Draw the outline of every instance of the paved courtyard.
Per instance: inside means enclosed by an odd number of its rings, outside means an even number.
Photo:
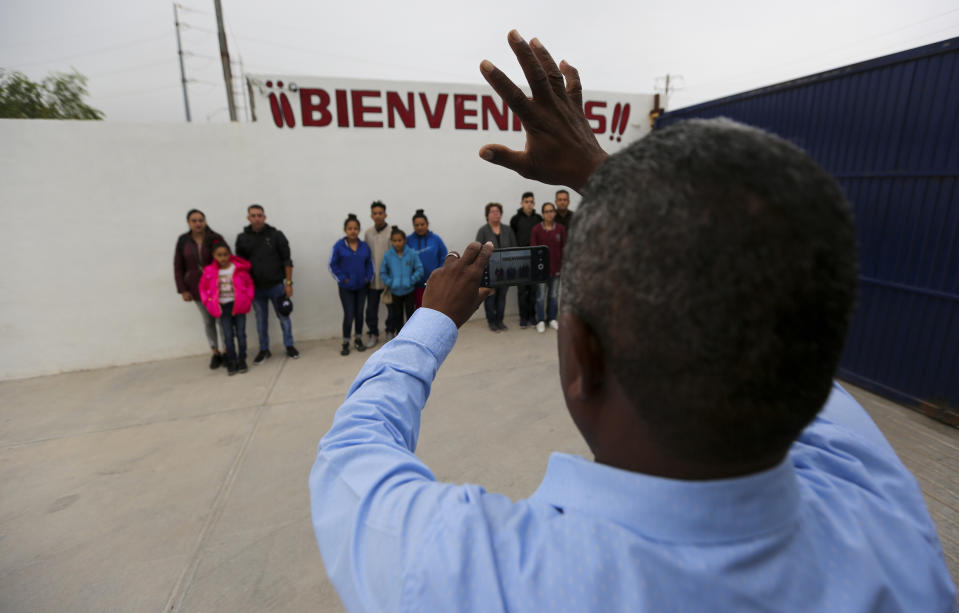
[[[339,599],[326,577],[311,529],[307,480],[317,444],[368,352],[341,357],[336,339],[301,343],[302,359],[290,360],[278,355],[247,373],[228,378],[223,370],[209,371],[202,356],[0,383],[0,609],[3,613],[58,611],[189,611],[194,612],[343,611]],[[515,498],[527,497],[537,488],[551,451],[589,454],[563,407],[556,366],[555,332],[512,329],[495,336],[477,319],[462,328],[459,343],[441,370],[423,418],[418,453],[441,480],[478,483]],[[959,431],[847,385],[864,404],[921,482],[956,577],[959,567]]]

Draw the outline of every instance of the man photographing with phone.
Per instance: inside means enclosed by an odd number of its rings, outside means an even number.
[[[421,412],[438,369],[454,345],[458,331],[490,291],[479,285],[493,245],[473,243],[431,275],[422,305],[397,338],[368,359],[320,446],[310,479],[314,531],[330,578],[350,611],[754,611],[954,611],[956,594],[918,486],[863,409],[833,381],[853,306],[857,271],[854,227],[848,205],[835,181],[802,151],[775,136],[727,120],[686,122],[652,134],[607,159],[584,117],[578,73],[563,61],[558,67],[536,38],[529,45],[513,30],[508,38],[532,91],[530,98],[488,61],[481,64],[483,76],[521,119],[528,137],[524,152],[488,144],[479,156],[535,180],[570,187],[584,193],[563,258],[564,293],[558,335],[560,380],[569,413],[595,456],[595,461],[554,453],[542,484],[529,499],[515,502],[472,485],[440,484],[414,454]]]

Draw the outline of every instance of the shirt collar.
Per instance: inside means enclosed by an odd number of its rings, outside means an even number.
[[[603,465],[570,454],[553,453],[541,484],[530,500],[589,515],[603,517],[657,541],[705,544],[714,544],[744,540],[783,529],[797,520],[800,496],[794,469],[788,457],[773,469],[737,478],[703,481],[686,481],[656,477]]]

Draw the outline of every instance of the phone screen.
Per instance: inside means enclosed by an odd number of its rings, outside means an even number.
[[[529,249],[515,249],[517,250],[493,251],[489,263],[489,287],[523,284],[531,282],[531,253]]]

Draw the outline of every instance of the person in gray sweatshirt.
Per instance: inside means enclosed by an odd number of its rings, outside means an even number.
[[[380,299],[385,286],[380,277],[380,268],[385,253],[390,247],[390,231],[389,226],[386,222],[386,206],[382,201],[376,200],[370,206],[373,225],[364,233],[364,240],[371,248],[375,276],[367,295],[366,313],[365,318],[367,329],[365,344],[367,348],[375,346],[379,339],[379,309]]]

